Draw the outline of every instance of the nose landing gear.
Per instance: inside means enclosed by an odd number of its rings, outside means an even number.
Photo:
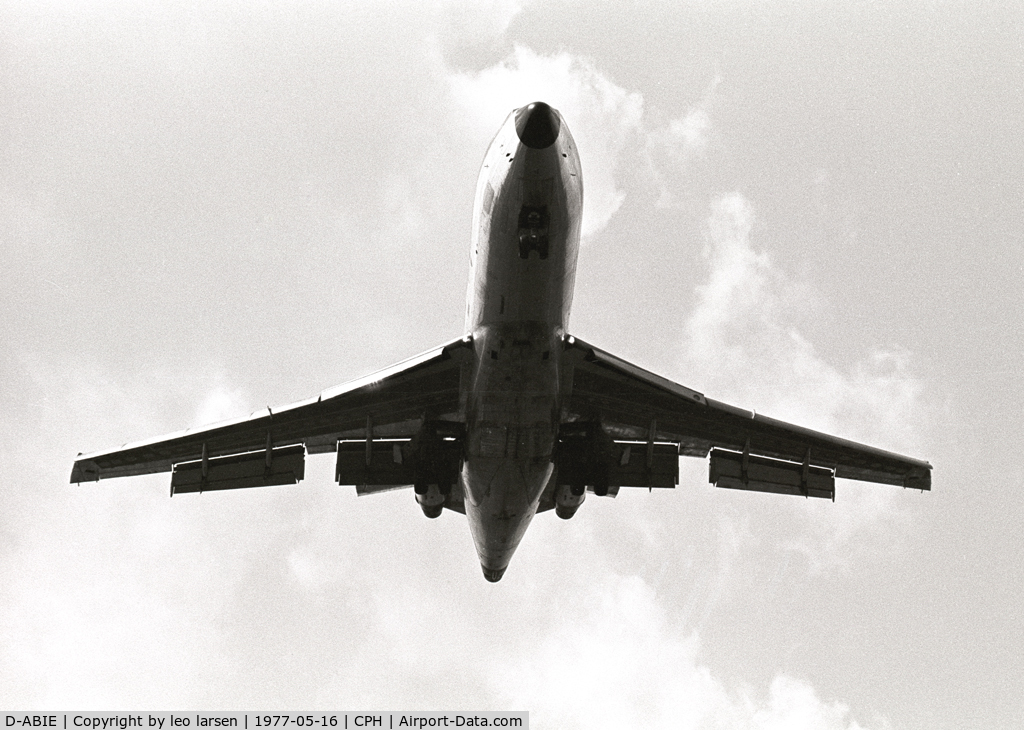
[[[541,260],[547,260],[549,253],[549,218],[547,206],[523,206],[520,212],[518,221],[519,239],[519,255],[521,259],[527,259],[531,251],[537,251]]]

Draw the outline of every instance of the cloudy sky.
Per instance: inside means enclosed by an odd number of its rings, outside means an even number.
[[[61,709],[527,709],[536,728],[998,728],[1024,725],[1024,563],[1021,452],[1024,343],[1024,143],[1019,131],[1024,77],[1024,13],[1012,3],[898,2],[487,3],[231,3],[9,2],[0,6],[0,708]],[[587,194],[572,333],[718,399],[932,461],[933,493],[839,481],[835,504],[712,489],[702,460],[683,460],[677,490],[588,500],[571,522],[538,516],[499,585],[483,581],[464,517],[424,518],[408,490],[359,499],[334,483],[331,457],[310,457],[302,485],[168,499],[168,475],[68,486],[74,455],[299,399],[462,334],[474,183],[487,144],[511,108],[540,98],[560,109],[579,146]]]

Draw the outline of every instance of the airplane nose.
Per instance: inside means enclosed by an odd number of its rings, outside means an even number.
[[[533,149],[543,149],[552,146],[557,139],[560,129],[560,119],[558,113],[548,105],[542,102],[534,102],[517,110],[515,123],[517,134],[522,143]]]

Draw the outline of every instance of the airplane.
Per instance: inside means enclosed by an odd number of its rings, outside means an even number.
[[[622,487],[671,488],[678,483],[679,456],[709,458],[709,482],[719,487],[835,500],[836,477],[930,491],[932,466],[925,462],[790,424],[723,403],[641,368],[577,338],[567,332],[579,249],[583,188],[578,149],[561,113],[541,101],[512,110],[489,146],[479,175],[474,210],[465,334],[415,357],[300,402],[76,458],[71,483],[171,471],[170,495],[298,483],[303,478],[306,454],[336,453],[335,480],[363,495],[410,487],[425,516],[435,519],[446,509],[465,514],[486,581],[499,582],[534,515],[553,509],[559,518],[571,519],[588,495],[614,497]]]

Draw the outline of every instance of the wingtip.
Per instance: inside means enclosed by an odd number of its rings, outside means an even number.
[[[904,487],[907,488],[917,489],[923,491],[931,491],[931,465],[929,464],[927,468],[922,468],[911,472],[904,478]]]
[[[70,479],[70,484],[79,484],[83,482],[99,480],[99,469],[94,462],[78,460],[74,463]]]

